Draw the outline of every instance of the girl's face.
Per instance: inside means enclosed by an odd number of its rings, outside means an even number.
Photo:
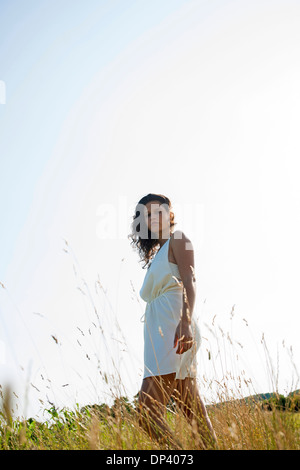
[[[163,235],[167,237],[169,236],[170,228],[170,220],[169,209],[167,204],[163,204],[158,201],[150,201],[145,205],[147,209],[146,216],[146,222],[148,227],[150,231],[154,234],[155,238],[158,238]]]

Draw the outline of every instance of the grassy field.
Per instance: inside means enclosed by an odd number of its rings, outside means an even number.
[[[9,411],[9,391],[2,393],[2,404],[0,434],[0,449],[63,450],[97,449],[102,450],[169,450],[177,448],[168,443],[159,441],[151,438],[138,424],[138,416],[135,407],[123,400],[116,400],[113,407],[104,409],[90,407],[75,410],[63,409],[59,411],[53,407],[48,410],[49,419],[42,423],[33,419],[21,420],[13,420]],[[218,439],[218,449],[225,450],[300,450],[300,413],[275,409],[269,412],[262,409],[261,403],[239,400],[231,400],[209,406],[208,412]],[[181,442],[184,450],[201,449],[201,443],[197,434],[181,413],[168,410],[166,418],[177,439]]]
[[[245,396],[255,396],[255,387],[250,375],[237,366],[245,359],[244,348],[240,341],[240,335],[243,329],[249,330],[248,322],[244,318],[236,319],[234,307],[230,313],[228,331],[216,323],[215,316],[210,324],[203,324],[203,344],[200,349],[202,354],[201,363],[203,376],[199,377],[200,394],[203,390],[210,393],[207,405],[207,410],[218,440],[218,450],[275,450],[279,449],[300,450],[300,413],[277,408],[263,408],[257,399],[244,400]],[[113,405],[99,404],[92,406],[69,408],[44,407],[45,420],[15,418],[12,408],[14,390],[0,388],[0,449],[19,449],[56,450],[60,449],[141,450],[163,450],[176,448],[172,443],[151,438],[139,425],[139,417],[135,403],[132,399],[123,399],[124,393],[115,393],[116,388],[122,389],[119,385],[115,388],[109,383]],[[114,331],[114,340],[120,333],[119,344],[125,345],[125,339],[113,309],[109,310],[105,317],[103,302],[99,305],[96,301],[101,291],[107,294],[98,280],[95,284],[95,292],[84,282],[80,284],[80,290],[90,301],[91,312],[85,331],[83,326],[78,327],[80,341],[74,341],[88,365],[92,365],[92,357],[96,358],[92,376],[103,382],[108,382],[103,358],[113,358],[112,347],[109,341],[110,331]],[[194,425],[187,421],[180,411],[169,407],[165,417],[177,440],[185,450],[202,449],[202,444]],[[263,336],[258,346],[256,341],[251,347],[251,358],[260,345],[263,350],[260,363],[265,363],[265,371],[269,376],[272,391],[277,391],[278,379],[280,370],[278,356],[276,368]],[[292,353],[292,348],[288,348],[283,344],[284,351],[288,354],[291,366],[290,383],[289,391],[295,390],[299,382],[299,375]],[[55,348],[59,349],[62,358],[63,352],[61,342],[49,333]],[[102,354],[93,349],[95,344],[102,346]],[[234,323],[235,318],[241,325],[237,329]],[[119,371],[116,367],[115,377],[119,378]],[[239,332],[235,340],[235,329]],[[285,376],[288,369],[284,366]],[[106,317],[110,321],[105,323]],[[95,388],[98,384],[92,383]]]

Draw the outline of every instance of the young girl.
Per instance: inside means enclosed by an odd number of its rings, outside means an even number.
[[[194,253],[191,240],[181,231],[172,232],[175,222],[169,199],[163,195],[150,193],[139,201],[133,218],[131,238],[139,251],[140,256],[148,268],[140,293],[141,298],[147,303],[144,318],[144,375],[139,397],[141,416],[141,422],[150,434],[163,439],[167,438],[180,448],[180,442],[173,435],[164,418],[166,406],[171,397],[198,431],[198,437],[204,449],[217,440],[203,402],[199,394],[196,382],[197,371],[196,356],[201,340],[199,328],[193,317],[195,298]]]

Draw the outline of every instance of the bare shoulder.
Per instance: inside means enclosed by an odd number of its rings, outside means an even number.
[[[179,249],[185,248],[183,249],[187,250],[193,250],[193,246],[191,241],[189,237],[186,234],[186,233],[180,230],[175,230],[177,231],[174,231],[171,237],[170,242],[172,246],[172,248],[176,246]]]
[[[189,237],[184,232],[180,230],[176,230],[172,235],[170,241],[172,251],[181,276],[182,281],[187,281],[193,279],[194,261],[194,252],[193,245]]]

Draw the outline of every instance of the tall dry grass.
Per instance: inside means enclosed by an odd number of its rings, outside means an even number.
[[[115,408],[114,413],[110,412],[105,413],[95,410],[90,411],[61,409],[57,414],[53,411],[51,420],[41,423],[34,420],[12,420],[8,412],[1,413],[0,444],[0,449],[37,449],[41,450],[68,449],[125,450],[162,450],[179,449],[166,439],[160,440],[152,438],[138,425],[138,415],[136,411],[129,410],[120,402]],[[275,410],[270,412],[264,411],[255,403],[230,401],[209,407],[209,414],[218,439],[218,449],[225,450],[300,450],[300,419],[298,414]],[[180,411],[173,413],[169,411],[167,415],[167,420],[177,439],[181,444],[181,448],[187,450],[202,450],[202,444],[192,425],[188,423]],[[3,401],[9,401],[6,390]],[[206,449],[216,449],[213,444]]]
[[[173,434],[174,440],[166,436],[149,435],[145,426],[141,426],[139,409],[135,397],[129,397],[123,384],[119,366],[118,356],[128,346],[106,290],[98,278],[93,287],[88,286],[81,274],[78,262],[73,255],[74,262],[73,267],[79,290],[84,297],[88,322],[88,327],[77,326],[78,336],[76,342],[77,351],[80,350],[87,365],[87,370],[92,372],[90,386],[96,388],[100,383],[107,397],[107,402],[89,402],[86,407],[75,406],[71,407],[59,406],[41,396],[40,400],[44,407],[44,420],[21,417],[15,418],[12,406],[14,391],[9,387],[0,387],[1,408],[0,415],[0,449],[58,449],[155,450],[178,449],[178,442],[183,450],[203,449],[203,443],[194,422],[188,421],[180,409],[172,401],[165,411],[165,419]],[[202,339],[200,365],[198,383],[200,391],[206,398],[208,414],[218,439],[217,448],[211,440],[207,442],[205,448],[227,450],[264,450],[291,449],[300,450],[300,418],[298,413],[275,409],[267,411],[254,398],[257,392],[255,378],[250,376],[248,371],[239,366],[243,361],[243,346],[233,335],[233,322],[235,315],[234,306],[229,315],[229,327],[227,331],[223,325],[217,324],[215,315],[211,322],[202,325]],[[278,392],[279,367],[274,367],[274,362],[264,336],[255,347],[261,346],[263,354],[261,358],[272,389],[267,391]],[[290,384],[293,389],[299,384],[299,377],[291,347],[287,349],[294,374]],[[62,344],[55,334],[51,334],[55,347],[63,349]],[[131,281],[132,293],[138,303],[140,301]],[[32,384],[39,393],[44,378],[37,384]],[[108,312],[104,313],[103,299],[107,300]],[[65,252],[71,254],[71,249],[66,241]],[[247,329],[249,326],[247,320],[241,319]]]

